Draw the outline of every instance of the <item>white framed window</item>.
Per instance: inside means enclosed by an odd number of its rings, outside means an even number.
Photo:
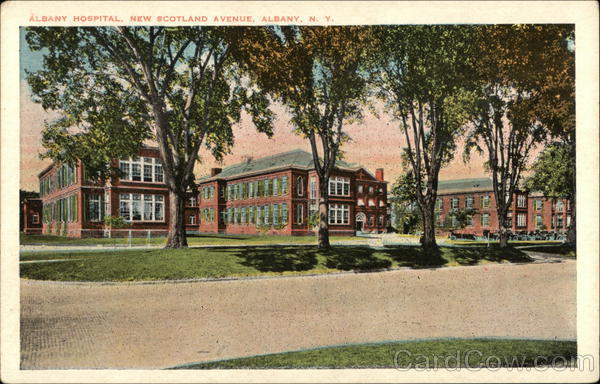
[[[127,221],[164,221],[164,197],[162,195],[127,193],[123,193],[119,195],[120,215]]]
[[[382,215],[381,214],[378,218],[378,223],[379,227],[383,227],[384,225],[384,216]]]
[[[304,216],[304,206],[302,203],[298,203],[296,207],[296,224],[303,224]]]
[[[362,199],[358,199],[357,201],[357,205],[360,206],[364,206],[364,200]]]
[[[39,215],[37,214],[33,214],[32,217],[32,224],[39,224]]]
[[[249,198],[253,198],[254,196],[254,184],[255,183],[251,182],[249,184]]]
[[[339,177],[333,177],[329,179],[329,194],[335,196],[350,196],[350,179],[346,177],[342,177],[338,176]]]
[[[481,198],[481,208],[489,208],[490,204],[490,196],[488,195],[482,195]]]
[[[328,218],[329,224],[349,224],[349,206],[344,204],[329,204],[329,216]]]
[[[287,203],[283,203],[282,205],[282,209],[281,220],[282,224],[287,224],[288,220],[288,210]]]
[[[101,221],[101,195],[97,194],[89,194],[87,198],[88,210],[88,215],[87,217],[90,222],[97,222]]]
[[[568,228],[571,224],[571,215],[567,215],[566,218],[566,225]]]
[[[297,194],[298,196],[302,196],[303,194],[303,178],[300,176],[297,177],[296,186]]]
[[[466,218],[466,226],[472,226],[473,224],[473,217],[471,215],[467,215]]]
[[[559,214],[555,217],[557,218],[556,225],[557,228],[562,228],[563,226],[563,215],[561,214]]]
[[[385,205],[384,201],[383,200],[379,200],[379,207],[384,207]]]
[[[281,183],[282,185],[282,195],[287,195],[288,191],[288,176],[283,176],[282,179]]]
[[[451,199],[451,209],[458,209],[459,207],[459,202],[460,202],[459,198],[456,197]]]
[[[473,196],[467,196],[465,200],[465,207],[468,208],[473,208],[474,204],[474,200]]]
[[[539,228],[543,226],[543,216],[539,214],[535,215],[535,224],[537,228]]]
[[[188,217],[188,224],[191,225],[196,225],[196,216],[193,214]]]
[[[558,199],[556,202],[556,210],[563,210],[564,206],[564,204],[562,199]]]
[[[312,199],[316,199],[317,197],[316,176],[311,176],[310,181],[310,198]]]
[[[374,189],[373,186],[369,186],[369,194],[373,194],[374,193]]]
[[[435,204],[434,209],[437,210],[442,210],[443,208],[443,199],[439,198],[437,198]]]
[[[189,205],[190,206],[195,207],[197,203],[196,198],[195,196],[191,196],[188,201]]]
[[[490,224],[490,217],[489,213],[482,213],[480,217],[480,224],[483,226],[489,226]]]
[[[273,195],[276,196],[278,195],[279,180],[278,178],[274,178],[273,181]]]
[[[357,189],[358,193],[362,194],[363,192],[363,186],[364,185],[360,184]]]
[[[520,193],[517,197],[517,207],[522,208],[526,208],[527,200],[525,195],[521,194]]]
[[[279,223],[279,204],[274,204],[276,205],[272,205],[273,218],[272,219],[273,225],[278,225]]]
[[[521,213],[517,214],[517,226],[520,227],[525,227],[526,225],[526,216],[524,213]]]
[[[119,163],[119,168],[121,172],[121,180],[158,183],[162,183],[164,179],[162,165],[159,158],[154,158],[144,157],[144,158],[120,160]]]
[[[376,205],[374,199],[370,199],[368,200],[368,204],[371,208],[372,207]]]
[[[534,201],[534,210],[541,211],[543,207],[543,201],[538,199],[537,199],[535,200]]]

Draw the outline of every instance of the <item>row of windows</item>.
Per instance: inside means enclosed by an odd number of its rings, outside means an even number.
[[[215,187],[213,186],[210,186],[202,188],[201,193],[202,198],[205,200],[209,200],[213,198],[215,193]]]
[[[201,210],[201,217],[203,221],[203,222],[210,223],[214,222],[215,219],[214,208],[205,208]],[[195,224],[195,222],[193,223],[189,223],[191,224]]]
[[[53,202],[49,203],[43,205],[42,210],[43,218],[44,222],[48,224],[55,221],[60,222],[78,222],[78,198],[75,194],[59,199]]]
[[[480,198],[480,207],[483,209],[490,207],[491,197],[490,195],[481,195]],[[460,197],[455,197],[450,199],[450,209],[459,209],[460,205]],[[465,208],[474,208],[474,196],[466,196],[465,199]],[[444,200],[441,198],[437,198],[435,204],[435,210],[439,211],[443,210],[444,204]]]
[[[285,202],[281,204],[274,204],[259,206],[237,207],[231,207],[222,212],[222,219],[223,223],[236,224],[279,225],[280,224],[287,224],[288,220],[288,206]]]
[[[334,196],[350,196],[350,179],[345,177],[331,177],[329,180],[329,195]],[[311,195],[312,193],[312,184],[311,186]]]
[[[164,199],[163,195],[125,193],[119,195],[119,208],[120,216],[124,218],[127,221],[164,221]]]
[[[157,183],[161,183],[164,181],[164,177],[161,160],[157,158],[142,157],[144,158],[120,160],[119,167],[121,174],[121,180],[150,182]]]
[[[329,212],[328,216],[329,224],[349,224],[349,206],[342,204],[329,204]]]
[[[279,178],[277,178],[258,180],[250,182],[231,184],[227,186],[226,195],[224,196],[227,201],[236,200],[242,200],[252,198],[286,195],[288,194],[288,176],[284,176]]]
[[[357,192],[360,194],[364,193],[365,186],[364,186],[361,184],[360,183],[357,187]],[[373,186],[369,186],[368,188],[368,192],[369,194],[373,194],[375,191],[374,187]],[[383,187],[378,187],[377,189],[378,193],[383,193]]]
[[[41,196],[44,196],[57,189],[61,189],[66,187],[77,183],[77,168],[73,166],[66,164],[62,164],[53,175],[40,179],[39,183],[40,193]]]
[[[378,200],[374,199],[368,199],[368,205],[369,207],[373,207],[377,206],[376,201]],[[364,206],[365,204],[363,199],[362,198],[358,198],[360,199],[357,199],[357,205],[360,206]],[[385,203],[383,199],[381,200],[379,200],[379,202],[378,206],[381,207],[385,207]]]

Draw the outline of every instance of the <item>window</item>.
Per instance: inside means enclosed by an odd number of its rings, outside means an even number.
[[[288,178],[287,176],[283,176],[282,178],[281,187],[282,191],[282,195],[287,195],[288,191]]]
[[[37,214],[33,214],[32,217],[32,224],[39,224],[39,215]]]
[[[563,199],[558,199],[556,202],[556,210],[563,210],[564,206],[564,204],[562,200]]]
[[[541,200],[538,199],[534,200],[534,210],[539,211],[541,211],[543,207],[543,201]]]
[[[297,194],[298,196],[302,196],[303,194],[303,179],[300,175],[297,179],[297,184],[296,186],[297,190]]]
[[[241,210],[241,223],[245,223],[247,222],[246,219],[246,207],[242,207]]]
[[[278,178],[274,178],[273,181],[273,195],[275,196],[279,195],[279,180]]]
[[[196,198],[197,197],[194,196],[190,197],[188,201],[190,207],[191,206],[193,207],[196,206]]]
[[[316,199],[317,197],[316,178],[317,177],[313,176],[310,179],[310,198],[312,199]]]
[[[466,226],[472,226],[473,224],[473,217],[471,215],[467,215],[466,218]]]
[[[443,209],[443,200],[441,198],[437,198],[435,204],[434,209],[438,211],[439,211]]]
[[[249,198],[254,198],[254,184],[255,183],[251,182],[249,184]]]
[[[467,196],[465,200],[465,204],[466,208],[473,208],[474,204],[474,200],[473,196]]]
[[[281,218],[282,224],[287,224],[288,220],[288,208],[286,203],[283,203],[282,205],[282,209]]]
[[[278,225],[279,223],[279,204],[277,204],[270,206],[272,207],[273,217],[272,216],[273,225]]]
[[[487,213],[482,213],[480,217],[480,224],[483,226],[489,226],[490,224],[490,215]]]
[[[90,194],[87,198],[88,202],[87,217],[90,222],[97,222],[101,221],[101,204],[102,196],[97,194]]]
[[[358,193],[362,194],[363,192],[363,185],[358,185]]]
[[[484,195],[482,196],[481,197],[481,208],[489,208],[490,204],[490,196],[488,195]]]
[[[374,188],[371,186],[369,186],[369,194],[373,194],[374,192]]]
[[[139,159],[119,160],[119,168],[121,172],[121,180],[132,181],[142,181],[147,182],[162,183],[164,179],[162,165],[159,158],[153,158],[146,157]]]
[[[374,217],[373,215],[369,215],[368,218],[369,227],[370,226],[374,226]]]
[[[382,215],[381,214],[378,218],[378,225],[379,227],[383,227],[384,225],[384,216]]]
[[[376,205],[374,199],[370,199],[368,200],[368,204],[371,208],[372,207]]]
[[[332,177],[329,181],[329,194],[336,196],[349,196],[350,184],[350,179],[345,177]]]
[[[459,209],[459,205],[460,199],[456,197],[451,199],[451,209]]]
[[[119,200],[120,215],[127,221],[164,221],[164,198],[162,195],[140,194],[133,194],[125,193],[120,195],[120,202]]]
[[[265,179],[264,182],[264,195],[265,197],[270,196],[270,181],[269,179]]]
[[[435,218],[435,222],[437,226],[441,226],[442,222],[442,217],[440,213],[439,212],[434,214]]]
[[[517,198],[517,207],[522,208],[526,208],[526,196],[522,194],[519,194]]]
[[[452,215],[451,218],[451,226],[453,227],[457,227],[458,225],[458,220],[456,216]]]
[[[571,224],[571,215],[566,215],[566,225],[568,228]]]
[[[303,223],[304,215],[304,205],[300,203],[301,204],[297,204],[296,211],[296,224],[301,224]]]
[[[349,224],[349,206],[341,204],[329,204],[329,224]]]
[[[536,228],[541,228],[543,225],[543,216],[539,214],[535,215],[535,222]]]
[[[360,206],[364,206],[364,200],[362,199],[358,199],[357,201],[357,205]]]
[[[196,225],[196,216],[192,214],[188,218],[188,224],[191,225]]]
[[[520,227],[525,227],[526,225],[526,216],[524,213],[521,213],[517,214],[517,226]]]
[[[563,216],[564,215],[561,214],[557,215],[556,227],[558,228],[562,228],[563,226]]]
[[[270,206],[267,205],[263,206],[263,220],[264,224],[269,224],[270,222],[269,207]]]

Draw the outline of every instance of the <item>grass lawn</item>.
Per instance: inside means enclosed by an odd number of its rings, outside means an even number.
[[[525,250],[534,252],[549,253],[547,254],[559,255],[567,257],[576,257],[576,247],[572,245],[564,244],[556,245],[548,246],[549,245],[528,246]]]
[[[237,245],[241,244],[262,245],[281,243],[290,244],[316,244],[317,240],[316,236],[291,236],[269,235],[242,235],[220,234],[203,234],[201,235],[188,235],[188,242],[190,246],[209,245]],[[108,246],[113,245],[125,245],[129,244],[129,238],[73,238],[51,235],[27,235],[20,233],[20,245],[104,245]],[[158,246],[166,244],[166,237],[148,238],[131,238],[131,245],[156,245]],[[330,236],[331,242],[342,241],[354,241],[363,239],[353,236]]]
[[[63,259],[68,261],[25,263],[20,265],[21,277],[30,279],[72,281],[127,281],[233,277],[267,275],[313,274],[352,270],[357,271],[379,270],[398,267],[422,268],[508,262],[527,262],[531,260],[521,251],[516,249],[501,250],[497,247],[440,247],[438,252],[426,254],[420,247],[402,246],[391,246],[377,249],[365,246],[334,246],[328,251],[321,251],[313,246],[259,246],[253,247],[201,248],[175,249],[154,249],[109,251],[21,252],[21,261]]]
[[[528,367],[535,366],[535,362],[542,365],[561,365],[570,364],[577,354],[576,341],[530,340],[481,339],[450,339],[407,342],[393,342],[327,347],[314,349],[233,359],[212,362],[188,364],[173,369],[255,369],[278,368],[449,368],[466,367],[470,368],[489,367]]]

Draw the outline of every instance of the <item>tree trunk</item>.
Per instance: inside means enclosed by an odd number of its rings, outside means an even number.
[[[424,249],[432,249],[437,248],[437,245],[435,237],[435,231],[434,214],[433,205],[427,206],[422,210],[423,224],[423,235],[421,239],[421,243]]]
[[[180,193],[169,190],[169,212],[164,213],[170,215],[169,230],[167,240],[166,248],[185,248],[188,246],[185,228],[184,216],[185,208],[185,193]]]
[[[319,219],[318,242],[318,248],[323,249],[329,249],[330,247],[329,235],[328,218],[328,178],[322,178],[325,180],[319,180]]]
[[[503,208],[499,202],[498,195],[499,194],[495,193],[496,201],[498,205],[497,213],[498,217],[498,225],[499,233],[498,231],[499,241],[499,248],[508,248],[509,229],[506,228],[507,210]]]
[[[572,179],[573,186],[572,191],[573,191],[570,203],[571,215],[571,219],[570,224],[567,231],[567,242],[575,247],[577,242],[576,233],[576,169],[575,145],[572,145],[573,151],[571,165],[573,169],[573,181]],[[573,139],[573,143],[576,141]]]

